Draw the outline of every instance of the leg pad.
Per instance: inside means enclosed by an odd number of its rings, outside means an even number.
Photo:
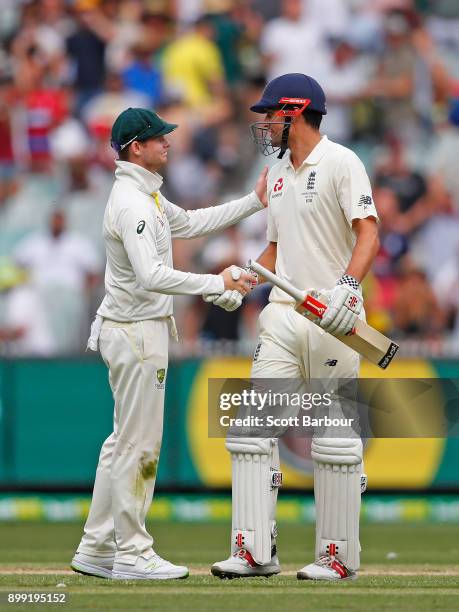
[[[360,564],[359,519],[361,499],[362,453],[362,444],[360,439],[328,439],[313,440],[312,447],[312,455],[314,459],[314,487],[316,507],[316,557],[325,554],[335,556],[351,570],[357,570]]]
[[[231,548],[233,553],[242,548],[247,549],[258,564],[270,563],[272,554],[272,547],[275,542],[276,533],[275,512],[278,488],[282,482],[282,475],[279,468],[279,459],[277,439],[239,439],[232,438],[227,440],[227,449],[231,452],[232,472],[232,535]]]

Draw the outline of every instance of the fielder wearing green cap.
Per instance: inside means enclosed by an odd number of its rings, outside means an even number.
[[[153,549],[153,539],[145,527],[145,518],[152,500],[162,438],[164,397],[167,375],[169,334],[178,338],[173,315],[173,294],[210,295],[214,302],[228,309],[234,309],[254,284],[254,277],[235,265],[216,275],[185,272],[173,269],[172,238],[193,238],[221,230],[264,208],[267,200],[266,187],[267,169],[263,170],[253,192],[239,199],[217,206],[187,212],[166,199],[160,191],[163,180],[158,172],[166,163],[170,144],[166,136],[178,126],[167,122],[151,110],[131,107],[121,113],[112,127],[111,142],[118,154],[114,184],[106,207],[103,228],[107,259],[105,278],[105,295],[92,325],[87,347],[100,352],[109,369],[109,379],[115,403],[113,432],[104,443],[100,454],[92,501],[82,540],[72,561],[74,571],[99,577],[119,579],[170,579],[187,577],[188,569],[163,560]]]
[[[177,128],[178,124],[171,124],[162,119],[157,113],[148,109],[136,108],[128,108],[119,115],[112,127],[111,140],[112,147],[119,153],[124,150],[134,141],[144,142],[152,138],[164,136]]]

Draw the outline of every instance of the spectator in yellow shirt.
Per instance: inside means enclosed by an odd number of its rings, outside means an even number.
[[[182,35],[169,45],[164,54],[163,61],[163,72],[167,87],[171,91],[180,95],[183,101],[187,106],[196,108],[212,103],[214,97],[221,95],[225,92],[224,69],[220,52],[214,40],[214,31],[210,16],[204,14],[196,21],[191,30]]]

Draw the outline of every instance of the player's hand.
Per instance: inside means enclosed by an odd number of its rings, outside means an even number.
[[[237,266],[230,266],[221,272],[221,276],[223,277],[225,290],[234,290],[239,292],[244,297],[249,291],[251,291],[256,282],[252,274],[249,273]]]
[[[203,298],[205,302],[213,304],[220,307],[229,312],[231,312],[235,310],[241,306],[243,299],[243,297],[239,291],[233,290],[225,290],[221,295],[216,294],[204,295]]]
[[[352,330],[363,306],[363,299],[361,293],[355,288],[341,280],[342,284],[339,284],[331,290],[323,291],[320,293],[328,298],[328,306],[322,319],[320,325],[324,330],[336,336],[347,334]]]
[[[255,192],[265,208],[268,206],[267,188],[267,184],[268,166],[265,166],[259,176],[257,180],[255,188]]]

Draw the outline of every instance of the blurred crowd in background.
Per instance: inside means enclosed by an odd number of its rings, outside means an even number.
[[[101,230],[105,205],[113,180],[115,152],[109,146],[110,129],[116,116],[128,106],[152,107],[179,127],[170,137],[172,149],[165,173],[164,195],[187,210],[220,203],[250,192],[263,165],[277,162],[256,152],[247,126],[258,118],[248,110],[268,80],[285,72],[305,72],[320,81],[328,98],[328,112],[321,129],[329,138],[352,148],[362,158],[372,179],[375,200],[380,214],[381,248],[372,271],[364,285],[369,323],[398,338],[424,339],[437,346],[459,340],[459,1],[451,0],[2,0],[0,26],[0,354],[48,356],[77,353],[84,350],[89,324],[103,296],[104,249]],[[267,289],[259,287],[234,314],[207,305],[199,298],[178,297],[175,302],[183,353],[212,341],[254,343],[257,314],[267,300]],[[266,213],[260,213],[215,238],[174,242],[176,268],[209,273],[258,255],[265,246]]]

